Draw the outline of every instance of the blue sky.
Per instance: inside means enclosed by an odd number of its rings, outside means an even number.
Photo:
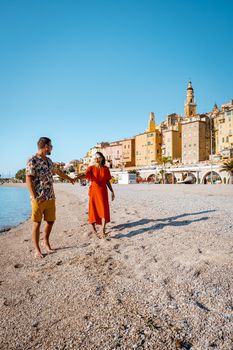
[[[232,24],[233,2],[229,0],[211,0],[199,1],[179,0],[175,1],[141,0],[32,0],[0,0],[0,173],[11,174],[24,166],[28,157],[36,152],[36,141],[41,136],[52,137],[54,148],[52,156],[53,161],[67,161],[82,157],[89,148],[99,141],[112,141],[134,135],[146,129],[150,111],[154,112],[158,124],[168,114],[174,112],[182,114],[188,80],[192,79],[198,111],[203,113],[211,110],[215,102],[222,104],[233,98],[233,44],[233,28]]]

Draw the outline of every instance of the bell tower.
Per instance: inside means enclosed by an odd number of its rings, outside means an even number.
[[[147,132],[154,132],[156,129],[155,119],[154,112],[150,112],[150,114],[148,126]]]
[[[191,81],[189,81],[187,90],[186,101],[184,111],[184,117],[187,118],[191,117],[196,114],[196,105],[194,101],[194,92]]]

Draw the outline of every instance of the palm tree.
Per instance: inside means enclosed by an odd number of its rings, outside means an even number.
[[[227,161],[223,163],[223,164],[220,170],[221,172],[223,171],[227,171],[225,172],[229,173],[230,177],[230,179],[229,183],[232,184],[233,184],[233,159],[231,159]]]
[[[159,164],[163,165],[162,166],[162,170],[160,172],[162,176],[162,182],[163,184],[165,179],[166,173],[166,164],[170,163],[171,164],[172,164],[172,160],[171,157],[167,157],[164,156],[160,157],[159,162]]]

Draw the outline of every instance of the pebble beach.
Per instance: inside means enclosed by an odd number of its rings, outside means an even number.
[[[51,235],[51,246],[57,250],[54,254],[45,255],[44,259],[35,259],[31,239],[31,224],[30,219],[0,236],[0,349],[29,350],[66,350],[71,349],[95,350],[132,349],[169,350],[184,349],[201,350],[214,349],[229,350],[233,348],[233,185],[157,185],[151,184],[129,185],[114,185],[116,200],[110,203],[111,209],[111,222],[107,227],[108,239],[100,239],[91,233],[87,220],[88,198],[88,188],[75,184],[55,184],[57,203],[57,219]]]

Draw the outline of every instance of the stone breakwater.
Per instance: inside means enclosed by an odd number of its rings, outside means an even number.
[[[115,186],[116,201],[111,204],[112,221],[109,226],[109,239],[100,240],[91,234],[87,221],[87,210],[88,188],[60,184],[55,186],[57,197],[57,219],[51,241],[57,251],[41,260],[34,260],[30,235],[30,222],[26,222],[0,238],[1,255],[0,264],[0,311],[1,315],[0,342],[0,349],[94,349],[157,349],[161,350],[188,349],[232,349],[233,345],[232,333],[233,307],[232,301],[233,259],[232,231],[233,221],[233,186],[137,185]]]

